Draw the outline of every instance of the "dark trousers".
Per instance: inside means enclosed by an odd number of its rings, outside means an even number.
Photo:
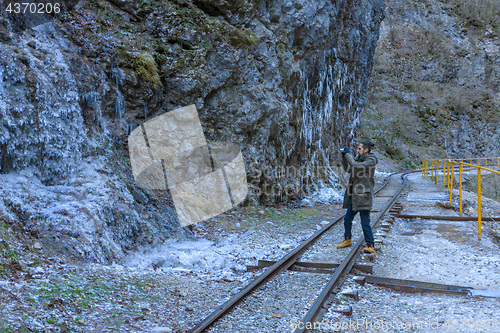
[[[360,213],[361,221],[365,242],[369,245],[374,245],[374,238],[370,222],[370,210],[360,210],[359,213]],[[345,234],[343,235],[346,237],[352,237],[351,231],[352,227],[352,222],[355,216],[359,211],[352,211],[352,196],[348,205],[348,207],[344,219]]]

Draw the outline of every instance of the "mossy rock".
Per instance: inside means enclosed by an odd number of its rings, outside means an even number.
[[[132,60],[132,62],[137,73],[156,88],[158,88],[162,85],[161,82],[156,63],[153,57],[150,52],[144,51],[140,51],[138,55]]]
[[[256,44],[258,40],[258,36],[255,33],[242,30],[238,28],[234,30],[233,34],[234,35],[229,37],[229,40],[232,46],[239,47],[245,45],[251,45]]]

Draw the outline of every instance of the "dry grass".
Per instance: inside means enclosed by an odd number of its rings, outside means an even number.
[[[467,25],[479,28],[497,28],[497,34],[500,24],[500,6],[498,0],[445,0],[444,2],[451,5],[455,13],[467,23]]]

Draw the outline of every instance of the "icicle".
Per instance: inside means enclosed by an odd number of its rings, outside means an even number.
[[[122,120],[122,118],[125,112],[125,107],[124,98],[120,91],[118,89],[117,91],[117,98],[115,104],[115,109],[119,120]]]
[[[113,81],[114,79],[116,94],[117,92],[117,98],[115,102],[115,107],[116,113],[119,119],[120,120],[121,120],[125,112],[125,105],[124,98],[120,90],[121,86],[122,87],[125,76],[124,71],[119,68],[114,68],[111,70],[111,74]]]

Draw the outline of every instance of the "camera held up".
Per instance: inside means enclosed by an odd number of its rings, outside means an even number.
[[[345,153],[349,153],[350,151],[351,150],[347,147],[340,149],[340,153],[345,154]]]

